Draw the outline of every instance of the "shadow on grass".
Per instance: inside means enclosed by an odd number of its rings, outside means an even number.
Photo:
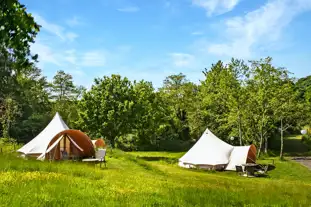
[[[177,158],[161,157],[160,156],[156,157],[140,156],[136,157],[138,158],[146,161],[163,161],[170,164],[174,164],[178,162],[178,159]]]

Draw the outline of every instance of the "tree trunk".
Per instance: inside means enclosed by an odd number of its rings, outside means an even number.
[[[263,129],[263,124],[264,114],[262,114],[262,116],[260,128],[260,144],[258,152],[258,155],[256,156],[260,157],[261,152],[263,143],[263,136],[264,138]]]
[[[239,136],[240,146],[242,146],[242,136],[241,123],[241,118],[239,114]]]
[[[115,148],[115,141],[114,137],[111,136],[110,139],[111,148]]]
[[[283,157],[283,146],[284,142],[283,137],[283,119],[281,119],[281,139],[280,154],[280,159],[284,158]]]
[[[265,146],[264,151],[266,155],[268,153],[267,149],[268,151],[268,138],[266,137],[264,138],[265,142]]]
[[[260,157],[262,147],[263,139],[263,135],[261,132],[260,137],[260,143],[258,151],[257,157]]]

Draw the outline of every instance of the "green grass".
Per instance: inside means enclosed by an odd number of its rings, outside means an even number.
[[[24,160],[10,154],[0,154],[0,206],[311,206],[311,171],[297,163],[286,161],[276,161],[276,169],[270,172],[270,178],[247,178],[237,176],[235,172],[212,172],[184,169],[177,166],[176,161],[183,153],[154,152],[144,152],[126,153],[119,151],[108,152],[107,168],[95,167],[84,163],[62,162],[43,162],[31,160]],[[261,162],[271,162],[271,160],[265,160]]]
[[[22,145],[15,144],[15,145],[10,144],[6,143],[1,143],[1,139],[0,141],[0,153],[10,153],[14,152],[22,146]]]

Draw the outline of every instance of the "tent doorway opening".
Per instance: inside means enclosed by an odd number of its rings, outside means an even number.
[[[65,160],[76,159],[83,155],[83,150],[68,134],[64,134],[57,140],[53,143],[47,151],[46,154],[48,160]]]
[[[95,150],[92,142],[88,136],[82,132],[78,130],[64,130],[56,135],[50,142],[47,147],[44,153],[43,153],[37,158],[40,160],[80,160],[86,157],[91,157],[95,155]]]

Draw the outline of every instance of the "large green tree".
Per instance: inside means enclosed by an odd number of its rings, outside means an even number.
[[[77,86],[74,84],[72,75],[68,73],[66,73],[62,70],[59,70],[53,78],[52,84],[51,82],[50,85],[50,99],[52,100],[53,104],[52,113],[54,114],[57,112],[59,112],[70,127],[74,128],[75,126],[75,122],[77,121],[78,117],[78,113],[77,108],[78,100],[82,95],[85,91],[85,88],[82,86]]]
[[[185,141],[190,139],[190,132],[189,119],[188,117],[192,110],[193,105],[193,101],[198,93],[198,89],[196,85],[187,80],[184,74],[181,73],[176,75],[171,75],[165,78],[164,83],[163,81],[163,86],[160,90],[160,94],[164,99],[166,103],[168,108],[171,112],[171,121],[172,119],[171,125],[179,136],[179,140],[180,139]]]
[[[297,90],[299,97],[300,101],[305,103],[305,105],[304,109],[307,116],[304,118],[306,118],[306,122],[305,124],[310,126],[311,124],[311,76],[307,76],[307,77],[300,78],[296,83],[295,85],[295,89]]]
[[[276,123],[276,127],[277,127],[280,133],[280,158],[283,159],[284,147],[284,134],[289,128],[293,128],[301,125],[301,119],[304,119],[304,113],[303,104],[298,100],[299,95],[294,89],[294,85],[292,81],[285,72],[284,76],[277,87],[275,95],[272,99],[272,104]]]
[[[248,97],[252,107],[249,108],[249,115],[254,119],[253,126],[256,132],[254,136],[257,136],[259,142],[259,146],[258,155],[260,155],[261,149],[264,148],[264,152],[267,153],[268,147],[268,141],[269,135],[274,127],[273,107],[272,100],[276,95],[280,80],[282,80],[282,77],[288,72],[283,68],[277,68],[272,65],[272,58],[270,57],[256,61],[251,61],[251,72],[252,78],[248,82]]]
[[[72,75],[69,74],[64,72],[63,70],[59,70],[55,76],[54,75],[53,80],[50,87],[51,87],[51,98],[56,101],[62,102],[63,101],[74,100],[78,93],[77,89],[78,88],[74,85]]]
[[[79,103],[79,125],[93,137],[104,137],[110,142],[113,147],[115,146],[115,142],[118,137],[132,132],[132,122],[135,118],[135,114],[133,112],[133,107],[134,103],[133,98],[133,85],[129,80],[118,75],[112,75],[111,77],[105,76],[102,78],[96,78],[92,87],[91,90],[84,94]]]
[[[247,97],[246,93],[247,87],[246,83],[248,79],[249,75],[249,67],[241,60],[236,59],[232,59],[230,63],[227,66],[225,71],[226,75],[222,77],[226,84],[223,84],[223,90],[227,91],[228,95],[228,101],[223,104],[226,104],[229,110],[227,123],[229,128],[233,128],[230,135],[234,137],[239,137],[238,143],[242,146],[242,145],[246,144],[246,137],[244,137],[244,117],[247,112],[244,107],[247,102]]]
[[[37,55],[32,55],[30,49],[30,44],[34,42],[36,36],[40,29],[40,26],[35,22],[33,17],[26,11],[26,7],[17,0],[1,0],[0,7],[0,54],[4,55],[6,58],[10,56],[14,59],[14,63],[15,62],[21,66],[25,66],[31,63],[31,61],[37,59]],[[22,69],[21,67],[17,69]]]
[[[203,80],[201,84],[200,95],[203,106],[202,111],[204,115],[204,123],[207,127],[224,140],[228,140],[231,130],[227,123],[230,111],[228,104],[227,104],[231,96],[230,91],[231,86],[233,83],[231,80],[233,77],[225,64],[221,61],[219,61],[215,64],[213,64],[210,70],[207,69],[203,72],[205,76],[205,80]]]
[[[31,65],[27,66],[27,69],[23,70],[15,70],[14,66],[15,67],[20,67],[15,64],[8,64],[6,67],[6,71],[8,71],[9,75],[5,77],[5,85],[3,85],[1,107],[1,113],[3,119],[8,120],[5,116],[11,117],[8,125],[3,122],[3,135],[5,136],[9,135],[19,139],[20,141],[27,140],[32,137],[32,134],[37,132],[42,129],[42,124],[46,123],[38,118],[37,123],[32,122],[29,118],[36,114],[40,114],[44,115],[49,114],[50,104],[48,99],[47,86],[46,78],[41,75],[41,71],[37,68]],[[23,124],[29,123],[33,127],[27,127]],[[8,134],[5,129],[9,130]],[[29,133],[31,131],[34,133]],[[7,126],[10,126],[8,129]]]
[[[16,124],[13,130],[14,137],[19,138],[19,141],[27,141],[35,136],[47,123],[50,118],[49,114],[51,109],[51,104],[48,98],[48,83],[46,77],[42,76],[41,70],[33,66],[22,72],[17,74],[17,83],[15,86],[15,95],[16,99],[19,104],[22,113],[21,114],[16,121],[19,124]]]

